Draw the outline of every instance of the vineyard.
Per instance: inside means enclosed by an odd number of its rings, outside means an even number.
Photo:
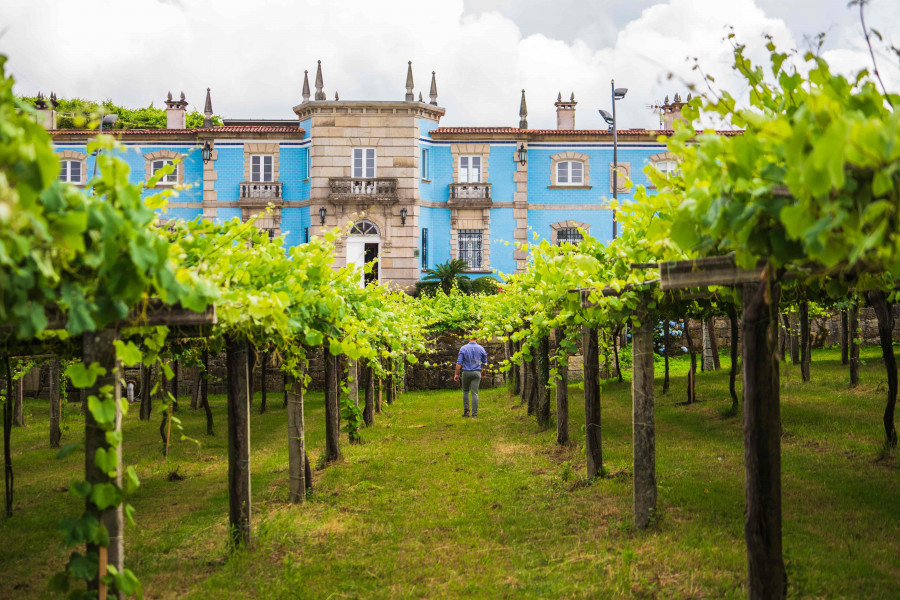
[[[530,258],[525,272],[504,277],[496,295],[467,295],[454,288],[416,297],[374,282],[362,288],[353,267],[333,268],[333,250],[345,232],[339,228],[288,250],[252,222],[158,221],[172,191],[141,197],[175,166],[171,164],[145,184],[131,184],[112,138],[100,135],[87,148],[97,154],[99,173],[84,190],[62,183],[51,141],[4,76],[0,90],[0,349],[3,355],[5,515],[0,531],[14,542],[14,560],[0,562],[21,594],[4,585],[0,595],[42,597],[49,588],[69,598],[290,595],[305,586],[313,596],[740,597],[889,597],[897,588],[897,484],[895,408],[898,388],[892,311],[900,272],[900,100],[862,72],[853,80],[837,74],[815,53],[804,56],[801,68],[770,44],[770,65],[757,67],[736,44],[733,64],[751,90],[745,102],[717,90],[691,100],[686,121],[713,116],[745,129],[742,136],[698,132],[682,121],[666,144],[679,160],[676,173],[651,172],[655,193],[639,188],[635,203],[616,207],[623,234],[607,244],[586,235],[580,244],[522,246]],[[405,392],[409,365],[428,361],[429,337],[448,331],[504,344],[497,365],[509,387],[484,391],[486,419],[459,421],[456,393]],[[720,372],[699,373],[690,324],[727,318],[731,341]],[[829,350],[812,360],[810,315],[842,314],[845,359]],[[23,400],[18,381],[44,361],[50,363],[50,400]],[[861,349],[857,323],[862,305],[875,309],[880,346]],[[208,393],[210,360],[224,355],[226,395]],[[196,370],[199,379],[189,407],[177,384],[178,365]],[[324,360],[324,392],[310,392],[310,358]],[[266,392],[268,367],[282,374],[281,391]],[[582,376],[570,379],[569,358],[581,356]],[[140,374],[129,384],[123,369]]]

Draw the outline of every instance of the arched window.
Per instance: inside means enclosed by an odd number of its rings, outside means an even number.
[[[562,161],[557,163],[556,172],[556,185],[584,185],[584,164],[580,161]]]
[[[380,232],[376,224],[368,220],[361,220],[353,225],[350,231],[350,235],[380,236]]]

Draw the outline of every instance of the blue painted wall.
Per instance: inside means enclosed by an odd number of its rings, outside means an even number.
[[[496,202],[513,202],[516,185],[513,178],[517,166],[514,160],[516,147],[513,143],[502,145],[491,145],[488,163],[488,175],[491,186],[492,199]]]
[[[491,226],[490,265],[495,272],[509,274],[514,273],[516,266],[514,256],[514,237],[515,225],[514,212],[512,208],[495,208],[490,211]]]

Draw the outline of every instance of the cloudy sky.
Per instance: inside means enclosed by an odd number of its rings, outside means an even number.
[[[0,7],[0,52],[10,57],[6,68],[16,77],[19,94],[55,91],[61,97],[109,98],[128,106],[161,105],[167,91],[184,92],[193,106],[202,109],[206,87],[212,88],[215,112],[232,118],[292,118],[291,106],[299,103],[304,69],[314,78],[316,61],[322,59],[326,96],[350,100],[402,100],[408,59],[413,61],[416,95],[421,90],[427,99],[431,72],[436,70],[440,105],[448,109],[442,124],[517,126],[520,90],[526,88],[531,128],[555,127],[554,102],[558,92],[577,97],[576,128],[605,128],[596,109],[609,107],[609,79],[630,90],[626,99],[619,103],[619,127],[658,127],[658,118],[648,107],[700,81],[691,59],[697,57],[704,70],[716,77],[716,84],[739,96],[744,90],[730,70],[731,48],[724,38],[730,25],[753,57],[764,58],[762,34],[770,34],[781,48],[808,50],[816,33],[827,32],[824,56],[847,73],[871,65],[855,8],[847,8],[847,0],[669,0],[661,3],[635,0],[298,0],[2,0]],[[900,45],[900,10],[896,0],[873,0],[867,11],[868,25],[881,30],[887,44]],[[900,91],[900,66],[887,50],[880,50],[879,65],[891,91]]]

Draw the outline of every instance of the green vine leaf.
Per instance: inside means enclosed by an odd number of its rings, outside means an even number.
[[[91,387],[95,384],[97,377],[106,375],[107,371],[96,362],[91,363],[87,368],[81,361],[68,366],[66,370],[66,374],[70,379],[75,387],[82,388],[87,388]]]

